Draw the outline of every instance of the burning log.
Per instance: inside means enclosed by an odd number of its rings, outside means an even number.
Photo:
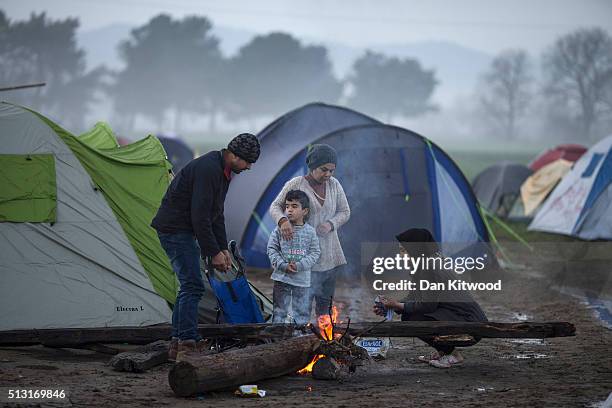
[[[255,382],[296,372],[309,363],[321,341],[314,335],[307,335],[273,343],[232,350],[226,352],[210,355],[188,355],[185,360],[174,365],[169,373],[169,385],[177,396],[185,397],[193,395]]]
[[[328,356],[317,359],[312,368],[312,377],[316,379],[323,380],[337,380],[340,372],[340,366],[333,357],[326,357]]]
[[[323,379],[336,379],[340,371],[341,365],[348,367],[348,371],[352,373],[365,360],[369,360],[369,356],[366,350],[353,343],[353,339],[348,333],[350,325],[350,319],[349,317],[345,331],[341,334],[336,331],[336,325],[338,321],[338,310],[330,300],[329,314],[318,316],[316,327],[311,325],[310,328],[321,341],[320,345],[317,350],[318,353],[308,365],[298,372],[300,374],[312,373],[314,378]],[[319,367],[316,375],[315,372],[315,367]]]

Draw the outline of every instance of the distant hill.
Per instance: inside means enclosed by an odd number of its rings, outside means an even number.
[[[450,104],[457,96],[470,94],[473,90],[479,75],[486,69],[492,58],[489,54],[450,42],[435,41],[404,43],[399,41],[395,44],[381,45],[370,48],[375,51],[403,58],[410,57],[418,59],[425,68],[435,70],[440,84],[435,93],[435,101],[443,105]],[[97,29],[78,33],[78,44],[85,49],[88,69],[103,63],[109,68],[118,69],[122,66],[117,47],[121,40],[127,39],[133,26],[125,24],[114,24]],[[304,43],[326,45],[337,76],[344,77],[349,73],[352,63],[365,52],[365,48],[355,47],[331,41],[309,37],[301,39]],[[247,43],[256,33],[246,30],[216,25],[214,32],[219,39],[222,52],[227,56],[235,54],[241,46]]]

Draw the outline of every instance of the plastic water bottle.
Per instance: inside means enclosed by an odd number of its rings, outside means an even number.
[[[375,301],[375,305],[379,308],[384,310],[386,314],[385,316],[386,320],[391,321],[393,320],[393,314],[394,314],[393,310],[385,308],[383,304],[380,300],[380,296],[376,296]]]

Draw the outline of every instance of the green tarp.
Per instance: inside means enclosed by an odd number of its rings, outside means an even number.
[[[50,154],[34,154],[30,155],[0,155],[0,222],[56,222],[56,178],[54,156]]]

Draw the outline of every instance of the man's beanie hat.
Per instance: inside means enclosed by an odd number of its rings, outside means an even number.
[[[232,139],[228,145],[228,150],[246,161],[250,163],[255,163],[260,155],[260,145],[258,139],[252,134],[247,133],[240,134]]]
[[[310,146],[306,158],[306,164],[310,170],[314,169],[324,164],[328,163],[332,163],[337,164],[337,155],[336,150],[332,147],[326,144],[315,144]]]

